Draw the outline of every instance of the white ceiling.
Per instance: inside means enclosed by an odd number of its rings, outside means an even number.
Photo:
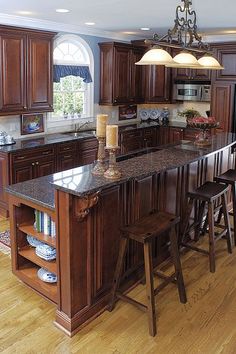
[[[98,33],[100,37],[104,31],[104,37],[108,36],[108,32],[114,32],[124,36],[128,34],[135,38],[135,36],[151,38],[154,32],[160,33],[165,33],[167,29],[173,27],[175,15],[175,10],[177,5],[181,4],[181,0],[147,0],[143,1],[133,0],[60,0],[41,0],[37,1],[27,0],[13,0],[5,1],[1,0],[1,6],[0,23],[6,23],[11,24],[11,19],[14,25],[18,22],[18,25],[32,24],[32,27],[37,27],[37,21],[43,23],[50,29],[50,22],[58,23],[62,24],[62,28],[65,29],[70,27],[84,29],[83,33],[89,32]],[[219,1],[211,0],[193,0],[192,8],[196,11],[199,31],[214,34],[226,34],[231,32],[236,33],[236,0],[230,0]],[[68,13],[56,13],[56,8],[65,8],[71,11]],[[85,25],[85,22],[96,22],[92,29]],[[140,31],[140,27],[151,27],[149,32]],[[19,11],[30,11],[28,15],[21,15]]]

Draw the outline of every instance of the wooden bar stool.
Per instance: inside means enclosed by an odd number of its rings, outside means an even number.
[[[186,304],[186,295],[178,249],[175,227],[180,220],[180,218],[165,212],[157,212],[141,219],[134,224],[121,229],[121,238],[118,258],[114,277],[109,311],[112,311],[114,307],[116,298],[121,299],[131,304],[148,313],[149,331],[150,335],[155,337],[156,331],[156,323],[155,300],[154,296],[160,292],[165,286],[171,282],[177,283],[180,301]],[[144,254],[144,260],[146,283],[147,305],[141,303],[118,291],[120,282],[124,259],[126,252],[129,238],[139,243],[143,244]],[[170,277],[164,274],[153,270],[152,255],[152,240],[169,230],[170,240],[170,245],[173,264],[175,269],[174,273]],[[158,276],[164,281],[154,290],[153,277],[154,275]]]
[[[224,173],[214,178],[215,181],[217,182],[224,183],[227,185],[232,187],[231,192],[232,190],[232,192],[233,212],[229,212],[229,215],[233,216],[233,220],[234,228],[233,227],[234,235],[234,243],[236,247],[236,170],[232,169],[229,169]],[[222,210],[220,210],[218,221],[219,223],[222,215]]]
[[[228,252],[232,254],[231,235],[231,231],[229,221],[229,215],[227,210],[227,206],[226,199],[228,187],[224,184],[213,182],[206,182],[201,186],[194,191],[186,193],[188,198],[189,198],[186,215],[183,224],[183,239],[181,245],[183,246],[204,254],[209,255],[210,272],[215,272],[215,241],[216,241],[224,236],[226,236]],[[206,202],[208,205],[207,220],[206,220],[209,227],[209,250],[207,251],[188,243],[186,239],[191,231],[195,229],[195,240],[199,239],[201,228],[203,221]],[[224,216],[224,226],[222,231],[216,238],[214,229],[215,223],[214,219],[215,215],[214,210],[215,212],[214,203],[217,198],[221,198],[221,204],[222,212]],[[200,202],[197,219],[190,226],[189,223],[190,217],[193,205],[196,200]],[[219,210],[219,206],[217,209]]]

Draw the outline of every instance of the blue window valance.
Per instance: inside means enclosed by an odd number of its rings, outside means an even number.
[[[89,68],[88,66],[82,66],[64,65],[54,65],[53,68],[53,81],[56,82],[60,82],[60,78],[61,78],[72,75],[81,77],[85,83],[91,83],[92,81],[92,79]]]

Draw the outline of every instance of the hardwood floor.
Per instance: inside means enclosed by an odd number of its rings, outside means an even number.
[[[158,318],[157,323],[158,332],[155,338],[149,337],[146,314],[128,304],[119,301],[113,313],[105,312],[83,329],[71,339],[65,335],[53,325],[55,307],[29,289],[14,277],[11,272],[9,256],[0,253],[0,353],[35,354],[61,353],[102,354],[132,354],[136,353],[149,354],[193,354],[197,353],[206,354],[236,354],[236,247],[232,255],[227,253],[225,240],[221,240],[217,244],[216,274],[211,274],[208,269],[208,258],[191,251],[181,256],[188,299],[188,303],[184,305],[179,303],[177,290],[173,284],[167,287],[156,297]],[[145,288],[142,284],[129,293],[138,300],[145,300]],[[0,224],[0,230],[4,227],[1,219]],[[162,266],[168,270],[168,266]]]

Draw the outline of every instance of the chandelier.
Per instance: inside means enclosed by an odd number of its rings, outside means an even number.
[[[189,7],[192,5],[192,0],[180,0],[185,4],[177,6],[176,11],[176,17],[174,23],[175,23],[173,28],[168,30],[167,34],[159,38],[158,34],[154,34],[152,40],[147,40],[144,42],[153,46],[150,50],[145,53],[139,62],[135,63],[137,65],[164,65],[167,67],[183,68],[206,69],[220,70],[225,69],[213,56],[207,43],[203,43],[201,35],[197,31],[196,16],[196,12]],[[168,51],[168,48],[180,49],[180,52],[172,58]],[[198,59],[195,55],[200,56]]]

